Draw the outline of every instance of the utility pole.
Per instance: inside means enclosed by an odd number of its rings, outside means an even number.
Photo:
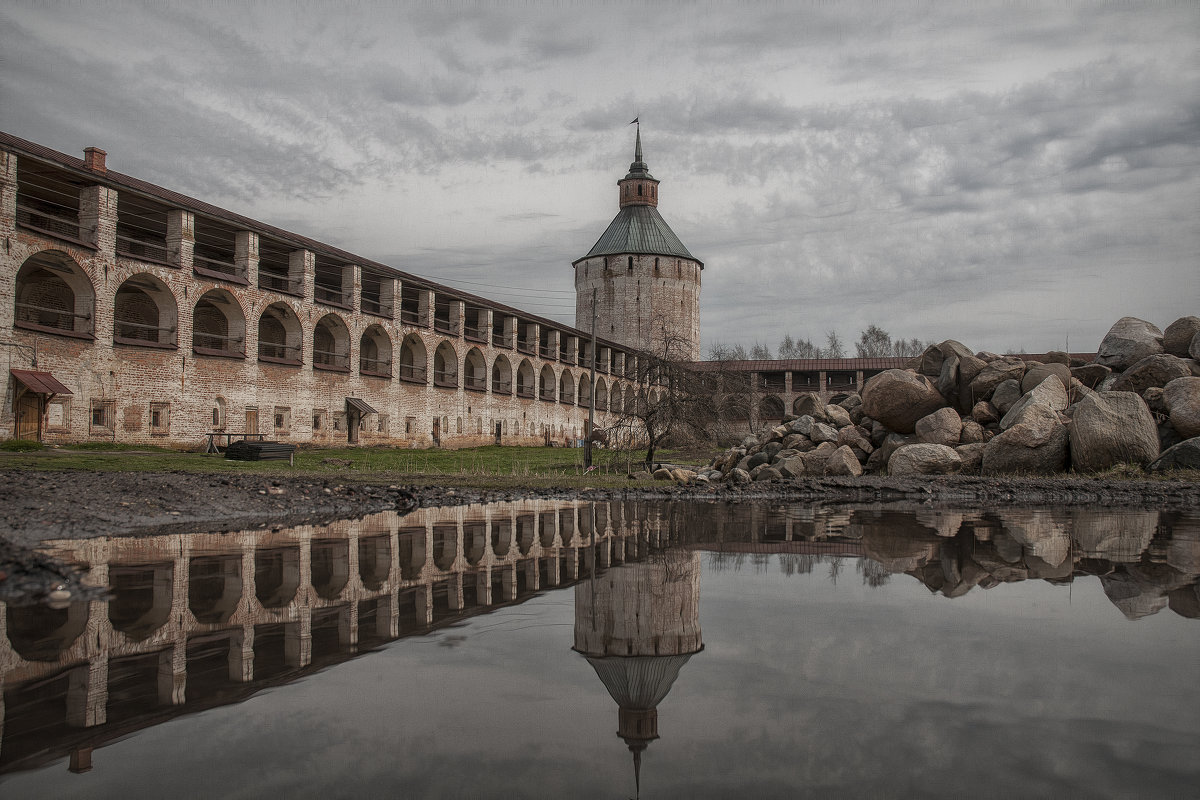
[[[596,319],[597,313],[596,309],[597,289],[593,287],[592,297],[591,334],[590,395],[587,427],[584,450],[584,465],[586,470],[592,466],[592,435],[594,427],[595,399],[596,395],[596,362],[597,358],[596,339]]]

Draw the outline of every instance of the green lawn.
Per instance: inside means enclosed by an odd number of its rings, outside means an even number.
[[[179,452],[150,447],[108,446],[90,444],[28,451],[0,447],[0,469],[131,471],[251,472],[273,474],[339,474],[351,479],[425,484],[444,483],[485,487],[551,487],[634,486],[627,476],[629,467],[637,471],[645,452],[627,453],[594,449],[593,462],[597,469],[584,476],[583,449],[535,447],[486,447],[457,450],[422,450],[379,448],[297,449],[294,467],[279,461],[254,462],[230,461],[221,456]],[[711,453],[660,452],[660,461],[696,464],[707,461]]]

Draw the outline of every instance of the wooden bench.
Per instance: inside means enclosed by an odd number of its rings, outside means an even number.
[[[206,454],[219,453],[223,453],[232,442],[239,440],[254,440],[261,441],[265,440],[265,434],[237,433],[230,433],[218,431],[214,431],[206,434],[207,440]]]
[[[275,460],[288,460],[290,465],[294,465],[294,455],[296,448],[294,444],[271,441],[254,441],[243,440],[230,443],[225,452],[225,458],[230,459],[252,461]]]

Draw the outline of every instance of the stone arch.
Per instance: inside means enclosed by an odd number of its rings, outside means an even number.
[[[592,390],[590,376],[586,373],[581,373],[579,381],[578,406],[587,407],[591,405],[591,394]]]
[[[149,273],[138,273],[125,280],[118,288],[114,297],[114,343],[148,346],[173,347],[177,344],[177,307],[175,297],[165,283]]]
[[[399,376],[401,380],[419,383],[427,383],[427,351],[423,341],[416,333],[410,333],[402,340],[399,359]]]
[[[569,369],[564,369],[560,375],[559,384],[559,399],[561,403],[572,404],[575,402],[575,384],[573,376]],[[582,386],[586,376],[582,376],[580,382],[580,386]]]
[[[313,368],[340,371],[350,371],[350,334],[347,325],[339,315],[330,312],[318,320],[313,330]]]
[[[463,359],[463,380],[465,388],[483,391],[487,390],[487,371],[486,362],[480,349],[476,347],[471,347]]]
[[[67,254],[55,249],[38,252],[24,261],[16,276],[15,291],[14,326],[58,334],[89,336],[94,333],[95,290],[85,271]]]
[[[492,365],[491,378],[491,390],[493,394],[511,395],[513,391],[512,374],[511,365],[507,357],[502,354],[497,356]]]
[[[276,302],[264,309],[258,321],[258,357],[260,361],[293,365],[300,365],[302,361],[302,352],[303,330],[299,319],[294,311],[286,302]]]
[[[193,323],[192,344],[193,352],[200,355],[245,356],[246,319],[242,307],[234,295],[223,289],[213,289],[203,294],[197,301],[193,309]]]
[[[516,378],[516,393],[518,397],[522,397],[531,398],[535,396],[535,374],[531,362],[527,359],[523,359],[518,367]]]
[[[459,367],[457,354],[453,346],[448,340],[444,340],[438,346],[434,355],[434,367],[433,382],[435,386],[446,388],[457,388],[459,384]]]
[[[539,379],[539,391],[538,395],[539,399],[547,401],[554,401],[556,397],[557,380],[553,369],[549,364],[545,364],[540,372]]]
[[[217,396],[214,401],[212,411],[212,424],[213,430],[224,430],[227,423],[227,400],[222,396]]]
[[[377,324],[372,324],[364,331],[360,340],[359,355],[359,368],[360,374],[390,378],[392,373],[392,340],[383,327]]]
[[[603,377],[598,377],[595,389],[595,407],[597,411],[607,411],[608,405],[608,394],[607,385]]]
[[[611,391],[610,402],[610,407],[613,412],[618,413],[623,412],[623,390],[620,384],[614,383]]]
[[[777,396],[769,395],[764,397],[759,401],[758,408],[758,417],[760,421],[782,421],[784,414],[784,407],[782,401]]]

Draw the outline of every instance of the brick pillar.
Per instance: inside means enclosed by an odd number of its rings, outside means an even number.
[[[477,604],[481,606],[489,606],[493,604],[491,577],[491,568],[485,568],[476,573],[476,594]]]
[[[338,620],[339,645],[353,652],[357,650],[359,629],[358,622],[358,600],[353,600],[339,611]]]
[[[259,235],[251,231],[237,231],[235,235],[235,267],[238,274],[246,279],[250,287],[257,287],[258,283],[259,248]]]
[[[84,187],[80,190],[80,205],[79,218],[81,239],[97,249],[101,255],[106,256],[110,259],[115,258],[117,211],[117,191],[107,186],[92,185]]]
[[[167,244],[168,262],[173,266],[190,271],[193,266],[194,247],[195,239],[194,216],[191,212],[178,209],[170,209],[167,216]]]
[[[298,609],[300,617],[296,623],[285,624],[285,661],[288,666],[300,668],[308,666],[311,662],[312,651],[311,614],[311,606],[305,605]]]
[[[449,314],[451,327],[455,336],[461,339],[464,335],[465,302],[460,300],[451,300],[449,304]]]
[[[310,302],[314,302],[315,282],[315,253],[305,250],[295,250],[289,254],[289,280],[302,285],[304,299]]]
[[[517,566],[514,564],[503,566],[501,576],[502,600],[507,601],[512,601],[516,599],[517,595],[517,585],[516,574]]]
[[[362,269],[360,265],[356,264],[352,264],[343,269],[343,290],[348,292],[351,299],[351,304],[354,314],[361,314],[362,306],[361,298],[362,286]]]
[[[7,237],[4,244],[6,254],[11,246],[7,239],[15,230],[18,156],[15,154],[0,150],[0,235]]]
[[[236,683],[246,683],[254,681],[254,645],[255,629],[252,622],[246,622],[241,629],[232,632],[229,640],[228,663],[228,670],[229,680]]]
[[[432,290],[423,290],[418,290],[418,324],[427,327],[431,327],[433,323],[433,312],[435,307],[434,294]],[[432,351],[429,354],[429,374],[432,375]]]
[[[540,590],[540,574],[538,566],[538,559],[532,558],[525,562],[526,578],[527,589],[532,592]]]

